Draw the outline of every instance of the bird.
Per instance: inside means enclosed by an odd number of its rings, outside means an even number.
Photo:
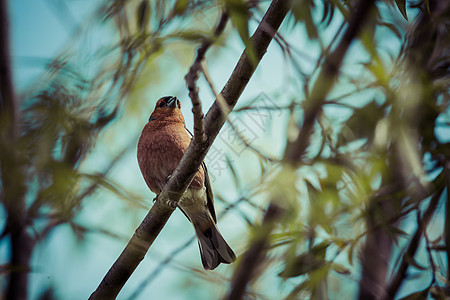
[[[137,160],[144,179],[149,189],[157,195],[161,193],[166,183],[177,166],[191,141],[193,135],[186,129],[184,118],[181,111],[181,101],[173,96],[166,96],[158,100],[148,122],[144,127],[138,142],[137,153]],[[206,164],[203,162],[194,177],[190,185],[178,202],[178,206],[193,225],[198,242],[203,267],[207,270],[214,270],[220,263],[229,264],[236,260],[235,254],[217,228],[217,221],[214,206],[214,199]]]

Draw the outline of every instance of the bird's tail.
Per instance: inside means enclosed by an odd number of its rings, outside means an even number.
[[[194,224],[195,230],[198,240],[200,251],[203,267],[207,270],[213,270],[221,263],[229,264],[235,261],[236,257],[233,251],[224,239],[218,230],[214,222],[211,220],[209,227],[205,228],[205,226],[195,226],[195,222]]]

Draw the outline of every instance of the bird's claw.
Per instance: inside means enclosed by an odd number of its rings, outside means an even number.
[[[171,175],[168,175],[165,179],[165,183],[167,184],[171,177]]]
[[[172,208],[172,209],[176,209],[178,205],[177,202],[170,200],[167,201],[168,206]]]

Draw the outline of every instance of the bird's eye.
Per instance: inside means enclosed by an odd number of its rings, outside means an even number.
[[[165,105],[164,101],[161,101],[159,105],[160,108],[164,106]]]

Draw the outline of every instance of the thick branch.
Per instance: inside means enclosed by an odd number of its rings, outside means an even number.
[[[196,172],[200,166],[219,131],[224,124],[226,117],[235,105],[258,65],[252,64],[245,50],[220,95],[227,101],[227,110],[222,110],[222,105],[216,100],[205,117],[205,131],[207,138],[203,145],[192,141],[181,161],[160,195],[158,200],[149,212],[122,253],[105,276],[96,291],[91,295],[90,299],[114,299],[117,295],[140,262],[174,210],[174,205],[166,205],[170,203],[177,202],[192,180]],[[268,26],[276,32],[287,14],[287,0],[274,0],[251,39],[253,44],[258,62],[262,59],[274,34],[268,32],[263,28]]]
[[[5,232],[10,234],[11,240],[11,252],[10,265],[14,268],[9,277],[6,296],[7,299],[27,299],[29,263],[33,244],[32,239],[26,230],[25,215],[25,201],[24,197],[26,189],[24,185],[24,171],[22,165],[22,161],[19,156],[21,151],[17,147],[18,128],[17,111],[17,106],[12,77],[7,2],[6,0],[0,0],[0,156],[1,176],[3,192],[3,200],[8,217]]]
[[[16,112],[15,99],[15,95],[13,86],[10,59],[9,26],[7,4],[7,0],[1,0],[0,3],[0,120],[2,128],[2,134],[5,134],[5,130],[9,132],[7,137],[12,138],[15,134]]]
[[[307,148],[312,131],[313,126],[321,110],[321,106],[325,101],[326,96],[332,88],[337,78],[342,61],[351,43],[364,23],[365,18],[375,1],[373,0],[360,0],[357,5],[351,17],[347,30],[335,51],[331,53],[325,61],[320,74],[313,88],[305,109],[305,120],[296,141],[292,144],[287,146],[284,159],[290,163],[296,163],[300,161]],[[249,248],[245,254],[240,266],[236,270],[233,279],[230,292],[227,299],[242,299],[244,295],[246,287],[253,277],[257,265],[262,263],[267,249],[269,235],[267,235],[256,241],[252,241]],[[283,214],[278,212],[267,224],[268,218],[263,219],[263,227],[268,234],[273,230],[277,220],[281,219]],[[272,199],[268,209],[281,210],[276,203],[277,199]],[[257,262],[252,257],[258,258]]]
[[[443,189],[444,188],[440,188],[433,196],[427,208],[422,217],[422,222],[418,222],[418,226],[415,233],[411,239],[408,247],[403,256],[402,260],[398,268],[396,274],[392,278],[390,283],[387,288],[387,294],[385,299],[394,299],[397,292],[406,276],[406,272],[408,268],[410,259],[413,259],[417,250],[421,238],[423,233],[431,219],[438,205]]]
[[[265,249],[269,246],[268,239],[277,221],[282,215],[282,211],[276,204],[270,204],[263,219],[263,224],[256,229],[257,230],[254,238],[251,242],[251,246],[244,255],[235,272],[232,281],[230,291],[226,298],[228,300],[243,299],[245,294],[247,285],[255,276],[259,266],[261,266],[264,259],[264,252],[260,249]]]

